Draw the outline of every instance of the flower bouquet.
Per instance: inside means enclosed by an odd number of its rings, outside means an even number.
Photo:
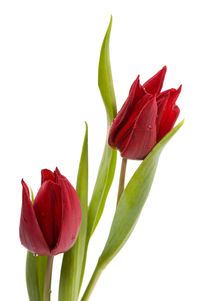
[[[63,253],[58,296],[58,301],[67,301],[88,300],[102,272],[122,248],[131,234],[149,194],[162,150],[183,124],[183,120],[175,128],[174,125],[180,112],[176,102],[181,90],[181,86],[177,89],[170,89],[161,92],[166,72],[166,67],[164,67],[142,85],[138,76],[131,86],[127,99],[118,113],[115,97],[109,55],[109,44],[112,22],[112,16],[104,39],[100,55],[98,77],[98,83],[107,115],[107,126],[106,141],[102,158],[90,202],[88,204],[88,128],[87,123],[77,178],[76,190],[72,185],[61,173],[57,167],[54,172],[47,169],[41,170],[41,186],[36,196],[22,179],[22,206],[20,224],[20,239],[23,246],[28,249],[26,264],[26,277],[29,301],[49,301],[51,296],[51,285],[53,258],[58,254]],[[80,291],[84,275],[87,259],[87,253],[90,240],[102,216],[106,200],[114,177],[118,150],[120,152],[122,160],[118,191],[116,198],[116,208],[107,240],[102,248],[102,252],[84,294],[80,297]],[[125,174],[128,160],[141,160],[141,163],[125,187]]]

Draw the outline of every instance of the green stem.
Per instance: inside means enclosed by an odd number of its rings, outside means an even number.
[[[125,158],[123,158],[122,161],[121,168],[120,177],[118,190],[117,203],[117,205],[119,201],[122,194],[124,190],[125,176],[127,163],[127,159]]]
[[[51,289],[51,280],[52,272],[53,262],[54,256],[50,256],[52,255],[48,256],[47,268],[45,277],[44,288],[43,297],[43,301],[50,301]]]
[[[88,285],[81,300],[81,301],[85,301],[89,300],[89,298],[99,278],[101,274],[103,269],[99,266],[99,265],[98,263]]]

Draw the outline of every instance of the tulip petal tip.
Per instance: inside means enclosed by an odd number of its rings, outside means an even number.
[[[167,65],[163,66],[162,70],[166,72],[167,70],[167,66],[165,66]]]

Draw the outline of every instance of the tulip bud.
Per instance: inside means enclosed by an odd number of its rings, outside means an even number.
[[[132,85],[127,99],[121,109],[112,123],[109,133],[108,143],[111,147],[120,150],[122,158],[141,160],[145,158],[155,145],[158,142],[172,129],[178,117],[180,110],[175,103],[181,91],[181,86],[177,89],[171,89],[161,92],[166,72],[166,67],[163,67],[160,71],[151,78],[142,86],[139,80],[139,75]]]
[[[21,242],[30,252],[42,255],[54,255],[65,252],[73,246],[76,240],[79,230],[81,222],[81,205],[77,194],[75,190],[68,180],[62,175],[56,167],[54,173],[49,170],[45,169],[41,171],[42,179],[40,188],[33,203],[30,201],[29,190],[25,182],[22,180],[23,191],[22,196],[22,204],[20,224],[20,238]]]

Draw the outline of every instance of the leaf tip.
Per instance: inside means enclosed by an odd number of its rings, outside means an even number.
[[[110,16],[110,20],[107,32],[108,33],[110,34],[111,29],[112,25],[112,19],[113,21],[112,13]]]
[[[88,130],[88,125],[86,121],[85,120],[85,125],[86,133]]]

